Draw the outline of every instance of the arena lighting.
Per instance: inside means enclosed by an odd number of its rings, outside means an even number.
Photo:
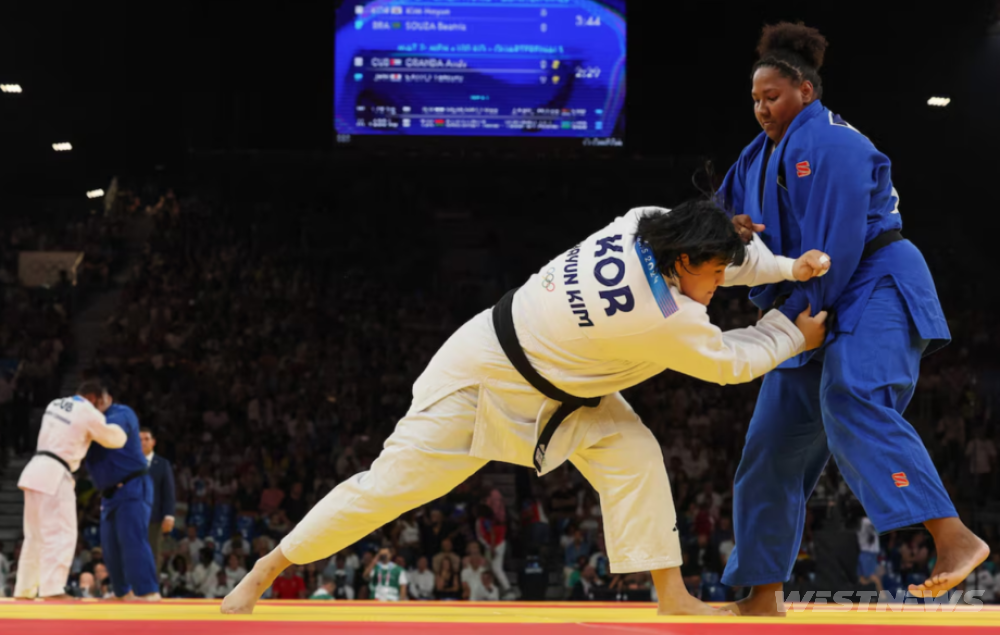
[[[54,150],[58,152],[67,151],[71,151],[72,147],[71,143],[67,142],[62,142],[58,143],[53,143],[52,146]]]
[[[22,93],[22,89],[20,85],[16,84],[0,84],[0,90],[4,93]]]
[[[946,107],[951,103],[951,99],[946,97],[931,97],[927,102],[929,106],[936,107]]]
[[[88,199],[93,199],[103,197],[105,193],[103,189],[92,190],[87,192]]]

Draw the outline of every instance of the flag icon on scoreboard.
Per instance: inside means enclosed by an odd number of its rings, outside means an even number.
[[[441,119],[435,119],[434,122],[435,127],[444,127],[445,125],[445,120]]]
[[[399,22],[393,22],[392,24],[392,28],[395,29],[400,29],[401,27],[401,23]]]
[[[391,67],[392,66],[401,66],[403,63],[401,59],[397,58],[392,58],[390,62]]]
[[[398,73],[392,73],[394,74],[390,74],[390,80],[394,82],[401,82],[402,80],[402,75]]]
[[[562,121],[561,124],[561,128],[564,129],[571,129],[572,125],[572,122],[568,121]]]

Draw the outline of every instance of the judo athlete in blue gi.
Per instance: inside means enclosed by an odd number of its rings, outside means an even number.
[[[719,194],[745,241],[757,231],[773,253],[793,257],[815,248],[831,256],[830,273],[800,285],[781,283],[753,288],[750,297],[764,312],[777,305],[790,320],[807,308],[829,311],[833,321],[824,347],[792,358],[764,377],[735,481],[734,502],[735,546],[722,579],[726,585],[754,587],[751,596],[730,608],[743,615],[771,615],[785,612],[779,591],[790,576],[800,547],[807,502],[832,453],[846,481],[880,533],[922,523],[934,537],[939,557],[930,579],[909,589],[913,594],[936,596],[964,580],[990,554],[987,546],[962,523],[918,434],[903,416],[917,383],[921,358],[948,343],[950,335],[928,267],[919,249],[902,237],[898,195],[892,185],[890,161],[866,137],[822,105],[819,73],[827,41],[815,28],[785,23],[765,28],[753,77],[754,110],[764,132],[748,146],[727,176]]]
[[[106,419],[120,426],[126,432],[127,440],[123,448],[113,451],[93,444],[87,455],[85,463],[96,487],[102,493],[100,534],[103,553],[110,577],[114,594],[118,599],[140,599],[154,601],[161,599],[156,566],[148,537],[149,524],[153,500],[153,484],[148,472],[148,463],[142,451],[139,421],[131,407],[113,403],[105,413]]]

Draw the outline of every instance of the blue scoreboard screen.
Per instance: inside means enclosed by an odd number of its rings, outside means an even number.
[[[340,141],[348,141],[351,135],[404,135],[578,138],[591,145],[621,145],[625,124],[626,28],[624,0],[346,0],[337,13],[335,45],[334,127]]]

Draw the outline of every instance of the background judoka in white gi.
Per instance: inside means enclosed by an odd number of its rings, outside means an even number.
[[[710,323],[706,306],[681,294],[676,279],[664,277],[636,248],[636,230],[642,215],[670,213],[664,208],[636,208],[543,267],[515,295],[513,310],[517,336],[533,367],[554,385],[578,397],[606,396],[597,408],[581,408],[563,422],[547,447],[542,475],[570,460],[599,492],[611,571],[618,574],[679,568],[682,558],[671,491],[659,443],[619,393],[669,368],[719,385],[752,381],[807,348],[803,331],[777,311],[769,312],[756,326],[724,332]],[[493,459],[529,467],[542,426],[560,405],[542,396],[515,370],[500,347],[489,309],[470,320],[445,343],[413,386],[413,403],[368,471],[346,480],[319,502],[280,544],[277,563],[262,562],[227,598],[222,612],[249,612],[269,583],[269,567],[285,568],[286,560],[302,564],[319,560],[353,543],[407,511],[447,493]],[[726,270],[726,285],[757,284],[795,279],[792,270],[820,276],[830,264],[817,265],[823,254],[811,251],[797,261],[773,256],[759,239],[748,245],[744,265]],[[820,344],[823,314],[809,322],[811,348]],[[714,214],[725,215],[712,205],[703,204]]]
[[[24,491],[25,499],[23,528],[24,538],[18,563],[15,593],[16,598],[63,597],[77,541],[77,527],[75,479],[65,466],[49,456],[37,455],[25,466],[17,486]],[[107,424],[102,410],[110,403],[100,383],[87,382],[80,387],[79,395],[52,401],[44,411],[37,446],[37,452],[47,451],[59,456],[75,473],[93,440],[105,447],[115,449],[125,446],[126,433],[116,424]]]

